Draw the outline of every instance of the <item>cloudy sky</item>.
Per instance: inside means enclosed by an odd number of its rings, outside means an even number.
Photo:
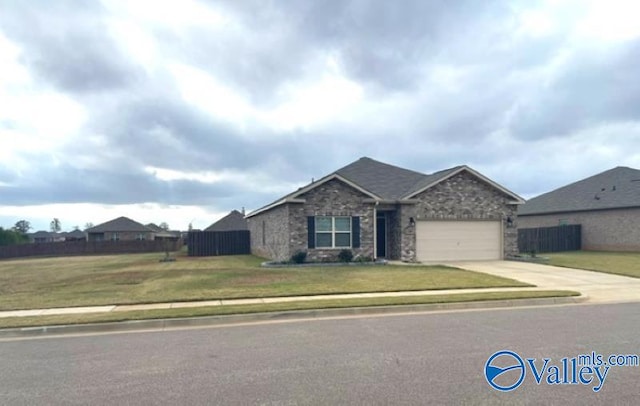
[[[233,208],[254,209],[363,156],[427,173],[465,163],[526,198],[616,166],[640,167],[640,3],[636,1],[532,1],[381,1],[260,1],[136,0],[72,1],[0,0],[0,226],[10,227],[20,219],[28,219],[36,229],[46,229],[53,216],[59,218],[64,230],[90,222],[97,224],[124,214],[142,222],[167,222],[174,229],[204,228]]]

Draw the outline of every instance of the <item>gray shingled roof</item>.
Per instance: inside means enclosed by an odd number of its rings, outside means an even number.
[[[152,231],[157,232],[162,232],[166,231],[154,223],[149,223],[149,224],[144,225]]]
[[[206,227],[205,231],[227,231],[246,230],[248,229],[247,222],[244,215],[240,212],[236,210],[230,211],[230,213],[207,228]]]
[[[151,232],[151,230],[142,224],[130,219],[126,217],[120,217],[115,219],[98,225],[93,227],[86,230],[87,233],[116,232]]]
[[[523,206],[519,207],[518,215],[530,215],[548,213],[583,211],[635,207],[640,207],[640,170],[626,167],[617,167],[612,169],[541,195],[529,200]]]
[[[73,238],[83,238],[85,237],[85,233],[83,231],[79,230],[73,230],[73,231],[65,233],[61,233],[66,237]]]
[[[376,195],[383,199],[391,200],[400,199],[418,183],[425,179],[427,175],[380,162],[367,157],[364,157],[334,172],[341,176]]]

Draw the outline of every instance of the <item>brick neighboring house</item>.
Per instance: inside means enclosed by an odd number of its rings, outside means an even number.
[[[79,230],[75,230],[70,232],[62,232],[60,233],[44,231],[38,231],[34,233],[28,234],[31,243],[36,243],[62,242],[64,241],[75,241],[86,240],[86,236],[85,233]]]
[[[582,249],[587,250],[628,251],[640,251],[640,170],[626,167],[617,167],[560,188],[531,199],[519,209],[519,228],[528,228],[547,227],[578,224],[582,225]]]
[[[146,240],[156,240],[156,233],[144,225],[126,217],[120,217],[113,220],[95,226],[86,230],[87,238],[88,241],[117,241]]]
[[[182,231],[166,230],[153,223],[150,223],[145,226],[149,229],[154,232],[155,241],[159,239],[176,240],[182,238]]]
[[[59,233],[40,230],[36,232],[28,234],[31,243],[39,243],[60,242],[65,241],[64,233]]]
[[[86,241],[87,238],[85,232],[84,232],[80,230],[72,230],[74,231],[62,233],[65,239],[65,241]]]
[[[248,230],[247,220],[245,219],[244,208],[243,208],[242,212],[235,210],[232,211],[224,217],[222,218],[205,229],[204,231],[229,231]]]
[[[459,166],[428,175],[379,162],[366,157],[358,160],[274,202],[247,215],[248,226],[251,233],[251,248],[253,254],[282,261],[298,251],[305,251],[311,260],[334,259],[342,249],[351,249],[356,256],[414,261],[432,261],[478,259],[499,259],[517,252],[517,233],[516,226],[517,206],[525,202],[520,197],[467,166]]]

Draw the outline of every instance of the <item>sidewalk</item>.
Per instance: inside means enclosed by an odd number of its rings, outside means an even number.
[[[328,294],[303,296],[233,299],[200,301],[121,305],[110,305],[77,307],[0,311],[0,318],[80,314],[105,313],[144,310],[185,308],[240,305],[279,303],[301,301],[370,298],[416,296],[433,295],[446,295],[453,294],[495,292],[536,291],[547,289],[539,287],[513,287],[511,288],[487,288],[407,291],[369,293],[337,294]]]

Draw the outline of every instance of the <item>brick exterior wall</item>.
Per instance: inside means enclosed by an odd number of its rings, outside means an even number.
[[[567,225],[582,224],[582,249],[587,250],[618,251],[640,251],[640,207],[631,209],[622,209],[565,213],[519,217],[519,228],[551,227],[560,225],[561,221]]]
[[[360,248],[352,248],[354,256],[359,255],[373,257],[373,204],[364,204],[362,200],[370,197],[337,180],[331,180],[298,197],[298,199],[304,199],[306,203],[286,203],[247,219],[251,237],[251,248],[252,254],[271,259],[281,261],[290,259],[291,255],[299,251],[306,251],[308,260],[316,261],[329,260],[335,260],[342,248],[330,249],[308,249],[307,216],[360,216]]]
[[[308,243],[307,216],[360,216],[360,248],[352,249],[354,256],[358,255],[374,257],[374,243],[373,234],[375,217],[374,216],[374,205],[369,203],[363,203],[363,199],[370,197],[336,179],[327,182],[298,197],[306,200],[306,204],[293,204],[290,211],[289,222],[291,237],[290,245],[292,253],[299,251],[307,251],[308,259],[318,261],[336,259],[341,249],[308,249]]]
[[[415,227],[408,227],[410,216],[417,220],[501,220],[503,225],[503,249],[504,257],[518,253],[517,242],[517,227],[507,228],[505,219],[510,216],[515,224],[517,220],[517,205],[509,204],[513,199],[509,196],[503,193],[467,172],[462,172],[413,197],[417,201],[415,205],[402,205],[399,211],[402,249],[401,258],[406,261],[414,261],[416,257],[416,244]]]
[[[290,208],[296,205],[291,203],[278,206],[272,209],[247,219],[248,228],[250,232],[251,244],[251,253],[254,255],[279,261],[288,260],[293,253],[289,243],[290,238],[289,234]]]

